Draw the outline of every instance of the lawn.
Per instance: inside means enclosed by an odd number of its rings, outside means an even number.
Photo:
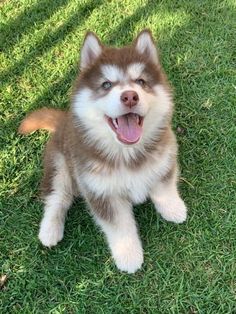
[[[236,96],[236,44],[235,37],[236,1],[168,0],[81,1],[71,0],[7,0],[0,3],[0,144],[1,148],[0,165],[0,260],[1,274],[7,276],[7,281],[0,283],[0,313],[115,313],[195,314],[199,313],[230,314],[236,313],[236,181],[235,177],[236,161]],[[146,27],[150,28],[157,40],[163,66],[174,89],[175,109],[173,127],[176,132],[180,149],[179,159],[181,168],[180,191],[189,208],[188,221],[181,226],[168,223],[157,216],[150,201],[134,209],[139,226],[145,253],[145,261],[142,269],[133,275],[121,274],[115,267],[104,239],[91,219],[81,199],[76,200],[68,215],[64,240],[52,250],[42,247],[37,238],[39,222],[42,215],[42,204],[39,198],[38,188],[42,172],[41,155],[49,135],[45,132],[38,132],[25,137],[17,135],[17,128],[21,120],[29,111],[46,106],[58,108],[68,108],[72,83],[77,75],[80,49],[85,31],[89,29],[95,31],[105,43],[119,46],[129,43],[137,32]]]

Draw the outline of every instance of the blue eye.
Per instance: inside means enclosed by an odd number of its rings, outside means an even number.
[[[135,81],[138,85],[143,86],[147,83],[142,79],[138,79]]]
[[[112,83],[110,81],[106,81],[102,83],[102,88],[105,90],[107,90],[111,88],[112,87]]]

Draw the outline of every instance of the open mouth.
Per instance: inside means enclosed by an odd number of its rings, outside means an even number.
[[[142,134],[142,130],[143,120],[144,118],[135,113],[129,113],[112,119],[111,117],[106,116],[108,123],[111,128],[116,134],[119,141],[126,144],[133,144],[137,143],[140,139]]]

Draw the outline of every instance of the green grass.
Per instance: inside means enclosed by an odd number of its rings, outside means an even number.
[[[0,83],[0,106],[1,110],[0,133],[1,156],[0,161],[1,184],[0,195],[0,259],[1,273],[7,275],[8,280],[0,290],[0,313],[159,313],[163,314],[174,313],[221,313],[236,313],[236,201],[235,156],[236,146],[235,65],[236,59],[235,30],[236,12],[235,1],[169,0],[82,1],[70,0],[8,0],[0,3],[0,62],[1,66]],[[174,119],[174,129],[180,128],[184,131],[177,134],[180,149],[181,181],[180,186],[181,192],[189,208],[188,222],[178,226],[164,221],[156,216],[153,206],[149,202],[135,209],[145,253],[145,262],[142,270],[133,275],[122,274],[115,268],[104,240],[89,216],[82,200],[77,200],[69,212],[64,240],[53,250],[42,248],[37,238],[38,227],[42,212],[42,205],[38,196],[39,181],[42,174],[41,155],[48,135],[42,131],[26,137],[17,136],[17,126],[27,112],[45,106],[60,108],[68,107],[71,87],[76,75],[80,48],[86,29],[94,30],[107,44],[120,45],[129,43],[135,34],[144,27],[149,27],[158,41],[163,65],[174,88],[176,108]]]

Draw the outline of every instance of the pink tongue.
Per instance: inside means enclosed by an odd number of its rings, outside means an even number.
[[[123,142],[130,143],[134,143],[138,141],[140,139],[142,131],[142,127],[138,124],[138,122],[134,113],[130,113],[125,115],[124,115],[117,118],[117,121],[118,127],[116,130],[119,139]]]

